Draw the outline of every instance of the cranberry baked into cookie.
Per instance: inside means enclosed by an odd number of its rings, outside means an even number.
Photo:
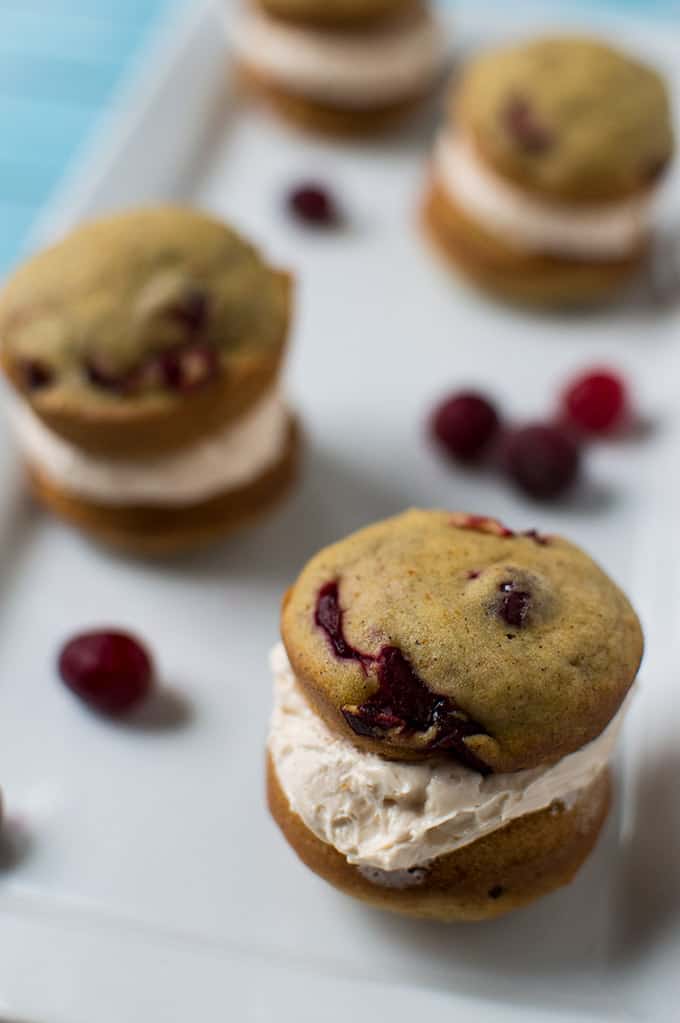
[[[296,427],[283,401],[278,382],[291,313],[292,278],[268,266],[253,247],[226,226],[196,211],[170,207],[132,211],[85,225],[58,244],[29,260],[9,281],[0,295],[0,362],[13,387],[9,410],[36,495],[55,513],[103,541],[143,554],[173,551],[221,536],[265,509],[285,491],[293,476],[297,444]]]
[[[448,119],[436,142],[424,212],[427,227],[446,255],[474,281],[509,299],[546,305],[580,305],[607,297],[639,269],[648,249],[651,201],[674,148],[668,93],[656,71],[595,40],[573,37],[545,38],[485,54],[473,63],[459,84],[452,89]]]
[[[437,919],[481,919],[500,915],[570,881],[596,842],[610,803],[609,764],[644,645],[639,622],[626,597],[586,554],[560,537],[513,533],[494,520],[437,511],[413,510],[360,531],[314,556],[283,600],[281,645],[274,649],[275,703],[268,748],[268,787],[271,812],[293,848],[309,867],[342,890],[379,907]]]
[[[444,52],[441,33],[428,6],[423,0],[243,0],[241,12],[229,30],[244,80],[253,92],[264,97],[281,115],[306,128],[333,134],[364,134],[392,126],[414,110],[431,91],[443,66]]]

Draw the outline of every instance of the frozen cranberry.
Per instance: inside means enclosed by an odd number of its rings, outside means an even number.
[[[321,227],[329,227],[337,225],[340,219],[338,209],[335,201],[328,189],[319,184],[310,182],[293,189],[288,196],[288,207],[291,213],[302,222],[309,225]]]
[[[527,97],[516,95],[511,98],[503,110],[502,119],[507,132],[520,147],[526,152],[533,155],[538,155],[552,148],[554,141],[553,133],[540,119],[535,109]]]
[[[576,480],[580,465],[580,452],[576,443],[568,432],[556,425],[536,423],[519,428],[509,434],[505,441],[503,454],[506,471],[520,488],[534,498],[545,499],[556,498],[567,490]]]
[[[67,686],[86,703],[98,712],[113,716],[122,716],[143,701],[151,689],[153,677],[153,666],[150,656],[138,640],[126,633],[118,631],[93,631],[75,636],[63,648],[59,656],[58,665],[60,676]]]
[[[564,411],[569,422],[581,431],[593,434],[602,434],[610,432],[621,426],[625,418],[628,406],[628,397],[625,383],[618,375],[608,370],[603,369],[593,371],[575,379],[565,391],[563,399]]]
[[[43,363],[37,360],[25,360],[20,364],[19,369],[22,384],[27,390],[34,391],[45,389],[51,385],[54,379],[52,370]]]
[[[498,415],[493,405],[481,395],[470,392],[464,392],[447,398],[437,409],[432,420],[432,431],[436,439],[451,456],[463,462],[473,462],[481,457],[498,431],[500,423]]]

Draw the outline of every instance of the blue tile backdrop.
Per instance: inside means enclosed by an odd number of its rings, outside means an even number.
[[[0,272],[14,260],[30,223],[79,147],[89,134],[113,90],[151,34],[156,24],[178,0],[0,0],[0,248]]]
[[[115,88],[159,22],[173,6],[188,0],[0,0],[0,228],[0,272],[11,264],[36,213],[90,131]],[[678,0],[591,0],[594,4],[642,10],[647,13],[677,10]]]

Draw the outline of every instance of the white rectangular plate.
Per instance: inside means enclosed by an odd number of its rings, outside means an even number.
[[[587,316],[532,316],[491,303],[448,275],[421,238],[416,220],[432,121],[387,142],[345,145],[302,138],[247,107],[228,89],[221,3],[196,4],[136,84],[133,113],[115,117],[72,185],[55,200],[33,241],[55,237],[85,215],[149,199],[183,197],[227,217],[300,277],[299,308],[288,381],[291,400],[306,425],[308,443],[303,481],[294,496],[262,526],[207,554],[162,565],[114,559],[26,505],[10,440],[0,435],[2,566],[0,637],[0,773],[8,814],[0,887],[0,1012],[28,1023],[119,1023],[123,1021],[252,1020],[339,1023],[345,1020],[464,1018],[479,1021],[668,1020],[677,1009],[680,917],[677,682],[679,597],[678,478],[680,325],[677,310],[656,308],[637,293],[615,308]],[[589,549],[630,593],[644,618],[649,644],[642,684],[626,729],[616,810],[592,859],[572,887],[496,924],[448,927],[408,922],[370,911],[338,894],[301,868],[268,818],[263,801],[263,744],[270,704],[267,652],[276,639],[279,598],[305,560],[320,546],[363,524],[411,505],[444,506],[494,514],[516,527],[562,531]],[[560,384],[573,370],[602,361],[623,368],[654,428],[644,441],[603,445],[589,455],[589,481],[571,501],[547,508],[530,505],[491,475],[451,471],[428,448],[422,424],[433,402],[447,388],[470,382],[496,393],[512,416],[545,415]],[[61,641],[80,627],[102,622],[129,626],[149,639],[176,702],[138,726],[111,726],[84,713],[56,681],[53,659]],[[453,21],[456,48],[558,24],[584,24],[571,9],[570,22],[526,4],[462,3]],[[349,226],[335,235],[313,235],[296,228],[282,212],[282,196],[291,183],[311,176],[329,180],[342,198]],[[617,17],[601,26],[666,68],[680,101],[676,34]],[[679,201],[677,178],[667,192],[665,221]]]

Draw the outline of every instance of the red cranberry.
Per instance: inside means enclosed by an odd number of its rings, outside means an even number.
[[[20,364],[19,369],[22,384],[27,390],[34,391],[45,389],[51,385],[54,378],[52,370],[43,363],[37,360],[25,360]]]
[[[500,521],[489,517],[464,513],[453,513],[449,523],[456,528],[467,529],[503,538],[526,537],[541,546],[547,546],[550,542],[549,536],[539,533],[536,529],[532,529],[517,533],[507,527]]]
[[[575,379],[565,391],[563,399],[564,410],[569,422],[583,432],[594,434],[607,433],[613,431],[623,423],[628,406],[628,397],[625,382],[616,374],[607,370],[596,370]]]
[[[106,364],[104,360],[92,354],[85,363],[85,372],[90,383],[98,388],[118,394],[124,394],[130,388],[130,374],[111,370]]]
[[[197,341],[192,343],[177,346],[161,352],[146,363],[142,375],[146,381],[156,381],[158,386],[164,386],[171,390],[185,393],[198,389],[208,383],[218,374],[220,366],[218,353],[215,347],[209,343]]]
[[[482,775],[490,773],[487,765],[469,749],[464,741],[465,737],[483,733],[481,726],[469,719],[451,699],[435,694],[417,674],[407,658],[396,646],[384,646],[377,656],[359,651],[350,644],[344,633],[342,609],[339,602],[339,588],[336,580],[326,584],[318,594],[314,621],[326,634],[336,656],[346,660],[356,660],[366,673],[371,666],[376,672],[379,684],[378,690],[359,707],[343,707],[342,713],[350,728],[358,735],[381,739],[389,731],[395,729],[404,735],[436,729],[429,748],[441,750]]]
[[[452,513],[450,523],[453,527],[475,531],[504,538],[511,538],[516,536],[515,532],[507,527],[498,520],[485,516],[462,513]]]
[[[348,642],[344,634],[343,611],[339,602],[339,589],[337,581],[332,581],[323,586],[318,595],[315,613],[315,622],[326,634],[338,659],[357,660],[365,670],[366,665],[372,661],[372,657],[357,650]]]
[[[200,332],[205,326],[208,318],[209,308],[208,297],[204,291],[198,288],[192,288],[168,308],[167,316],[181,325],[188,333],[193,334]]]
[[[498,431],[500,423],[498,415],[492,404],[480,394],[465,392],[450,397],[441,404],[435,412],[432,422],[432,430],[436,439],[452,457],[463,462],[473,462],[480,458]]]
[[[552,148],[554,141],[553,134],[546,125],[541,122],[532,104],[525,96],[514,96],[509,101],[503,111],[502,118],[506,130],[524,151],[532,155],[538,155]]]
[[[343,708],[343,714],[351,728],[359,735],[381,738],[387,730],[398,729],[402,735],[434,730],[435,734],[428,747],[449,755],[472,770],[484,775],[490,774],[489,768],[465,743],[464,738],[484,733],[483,728],[464,713],[452,699],[433,693],[416,672],[408,659],[397,647],[387,646],[382,648],[376,660],[379,688],[365,703],[355,708]]]
[[[102,360],[91,356],[84,366],[90,383],[102,389],[124,396],[129,396],[145,390],[165,387],[170,390],[186,393],[202,387],[218,375],[220,367],[219,353],[213,344],[201,341],[189,341],[158,352],[148,357],[134,368],[123,373],[111,371]]]
[[[529,614],[531,603],[531,594],[527,591],[517,589],[514,582],[510,581],[501,584],[498,591],[502,594],[497,611],[501,617],[509,626],[520,629],[526,625]]]
[[[294,216],[305,224],[320,227],[329,227],[337,225],[340,220],[338,209],[334,198],[324,186],[310,182],[293,189],[290,193],[287,200],[289,209]]]
[[[519,487],[534,498],[549,499],[558,497],[574,483],[578,475],[580,464],[579,448],[569,433],[558,426],[536,423],[515,430],[506,437],[503,455],[506,470]]]
[[[548,535],[540,534],[535,528],[524,531],[521,535],[532,540],[539,546],[548,546],[550,542]]]
[[[64,646],[59,656],[58,665],[60,676],[67,686],[86,703],[98,712],[113,716],[120,716],[131,710],[146,698],[152,686],[153,668],[150,656],[140,642],[130,635],[119,631],[94,631],[76,636]]]

